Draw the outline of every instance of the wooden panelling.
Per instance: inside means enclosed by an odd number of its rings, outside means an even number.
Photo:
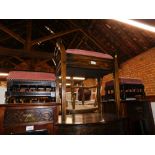
[[[47,123],[54,122],[53,113],[54,113],[53,109],[45,108],[29,109],[11,109],[7,108],[6,112],[5,110],[4,121],[4,126],[9,126],[30,124],[34,123],[32,124]]]
[[[149,100],[151,102],[155,102],[155,95],[149,95],[151,96],[146,96],[147,100]]]
[[[47,130],[47,133],[50,134],[54,134],[54,123],[57,123],[58,119],[58,109],[57,104],[53,105],[49,103],[43,104],[39,103],[37,104],[8,104],[0,105],[0,134],[27,134],[28,131],[26,130],[27,126],[32,126],[33,128],[34,129],[29,130],[35,134],[35,130]]]
[[[98,58],[87,56],[77,55],[73,55],[67,54],[67,65],[68,65],[72,67],[86,68],[95,69],[108,70],[112,70],[113,64],[113,60],[104,59]],[[91,61],[93,61],[97,64],[92,65],[94,64],[91,64]]]
[[[4,119],[5,108],[7,107],[3,106],[1,107],[0,108],[0,134],[4,134],[4,129],[3,125]]]

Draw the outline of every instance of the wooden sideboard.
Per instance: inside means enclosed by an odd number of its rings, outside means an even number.
[[[148,100],[121,100],[121,103],[123,107],[123,116],[128,118],[130,123],[131,134],[155,134],[155,129],[152,112],[151,110],[150,103]],[[103,112],[103,113],[107,113],[116,114],[116,105],[114,101],[110,101],[106,100],[102,102],[103,104],[102,108]]]
[[[60,104],[52,103],[41,103],[33,104],[27,103],[29,104],[6,104],[0,105],[0,134],[54,134],[55,132],[54,125],[58,120],[58,105]]]

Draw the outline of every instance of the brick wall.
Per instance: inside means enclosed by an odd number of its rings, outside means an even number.
[[[137,78],[142,80],[145,86],[145,89],[146,95],[155,95],[155,48],[153,48],[149,50],[127,61],[120,66],[120,70],[119,71],[120,77]],[[102,93],[104,96],[104,88],[105,82],[110,80],[113,79],[112,74],[111,74],[104,77],[103,80],[102,86],[103,86]]]

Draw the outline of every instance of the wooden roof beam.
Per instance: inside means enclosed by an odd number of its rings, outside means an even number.
[[[125,55],[129,56],[129,59],[132,55],[131,54],[131,51],[127,48],[124,46],[123,45],[122,41],[123,42],[122,40],[120,41],[117,35],[116,37],[115,35],[112,31],[107,28],[105,24],[103,24],[102,27],[103,32],[109,34],[107,35],[111,35],[107,37],[105,34],[105,36],[107,39],[108,40],[112,43],[110,44],[113,44],[120,53],[119,49],[121,49],[121,53],[122,51]]]
[[[5,56],[12,56],[10,57],[14,56],[26,58],[33,58],[48,59],[50,57],[52,58],[53,57],[53,53],[50,53],[45,51],[41,51],[31,50],[28,52],[27,50],[23,49],[14,49],[2,47],[0,45],[0,55]]]
[[[78,49],[83,42],[85,38],[85,36],[83,36],[78,44],[77,44],[76,48]]]
[[[146,38],[145,35],[144,37],[141,31],[134,31],[137,29],[132,29],[132,32],[129,26],[128,25],[128,30],[126,27],[127,25],[123,25],[123,24],[118,22],[118,23],[113,22],[115,21],[110,20],[110,22],[114,24],[116,28],[122,27],[123,33],[125,33],[124,35],[126,34],[128,37],[132,42],[132,44],[134,44],[138,46],[140,50],[145,50],[144,45],[146,48],[150,48],[149,47],[148,41],[149,42]],[[142,41],[140,43],[139,40],[141,37]],[[137,40],[136,42],[134,39],[135,37]]]
[[[101,52],[108,53],[100,44],[91,34],[87,34],[89,33],[83,30],[80,31],[90,40],[100,49],[103,51]]]
[[[80,28],[80,31],[90,40],[100,49],[103,51],[101,52],[108,53],[106,50],[105,48],[104,50],[104,48],[99,41],[94,38],[94,36],[93,36],[89,33],[79,27],[79,25],[78,25],[74,22],[72,20],[68,20],[69,22],[70,23],[74,26],[72,27]]]
[[[15,68],[4,68],[0,67],[0,72],[7,73],[9,73],[9,71],[16,70]]]
[[[8,34],[12,37],[17,40],[23,44],[25,44],[25,40],[21,37],[19,37],[21,36],[11,30],[5,26],[1,24],[0,25],[0,30],[1,30]]]
[[[115,30],[117,35],[117,30],[121,29],[119,30],[121,30],[121,34],[119,38],[122,40],[121,42],[125,41],[126,43],[126,45],[130,50],[132,48],[135,53],[136,53],[140,50],[144,50],[141,48],[143,47],[139,45],[138,42],[137,42],[132,38],[135,36],[130,37],[132,36],[128,35],[128,34],[121,26],[120,28],[121,25],[120,24],[115,22],[111,20],[108,21],[108,26],[110,24],[111,27],[115,27],[117,29]],[[122,37],[123,35],[123,41],[122,39],[121,35]],[[127,41],[124,40],[126,39]],[[119,36],[118,34],[117,36]]]
[[[72,47],[77,38],[79,33],[76,33],[75,35],[68,46],[68,49]]]
[[[17,56],[12,56],[12,58],[14,58],[22,62],[24,62],[24,60]]]
[[[9,59],[6,59],[6,63],[7,62],[11,64],[16,67],[17,66],[19,66],[13,62]]]
[[[31,48],[31,44],[32,30],[32,20],[28,20],[27,23],[26,28],[27,26],[27,33],[25,45],[25,49],[27,49],[29,51]]]
[[[65,35],[67,35],[71,33],[73,33],[81,30],[79,29],[71,29],[73,30],[64,31],[66,32],[61,32],[53,34],[39,38],[32,41],[32,46],[41,42],[41,43],[46,41],[61,37]]]
[[[35,65],[39,65],[38,66],[43,64],[46,63],[51,60],[52,62],[52,58],[48,58],[50,59],[46,59],[42,61],[41,61]]]

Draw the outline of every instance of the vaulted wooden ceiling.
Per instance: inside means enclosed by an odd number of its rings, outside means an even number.
[[[147,31],[140,29],[115,21],[116,20],[104,19],[100,20],[96,19],[89,20],[85,19],[77,20],[79,19],[62,19],[64,20],[56,19],[51,19],[29,20],[17,19],[11,20],[5,19],[7,20],[0,20],[0,71],[21,70],[43,71],[48,72],[53,72],[53,67],[52,56],[55,48],[57,39],[61,38],[66,49],[71,48],[83,49],[96,51],[106,53],[113,54],[116,50],[119,54],[119,62],[122,63],[131,58],[155,46],[155,33],[151,33]],[[155,26],[155,20],[144,20],[144,18],[141,22],[147,23]]]

